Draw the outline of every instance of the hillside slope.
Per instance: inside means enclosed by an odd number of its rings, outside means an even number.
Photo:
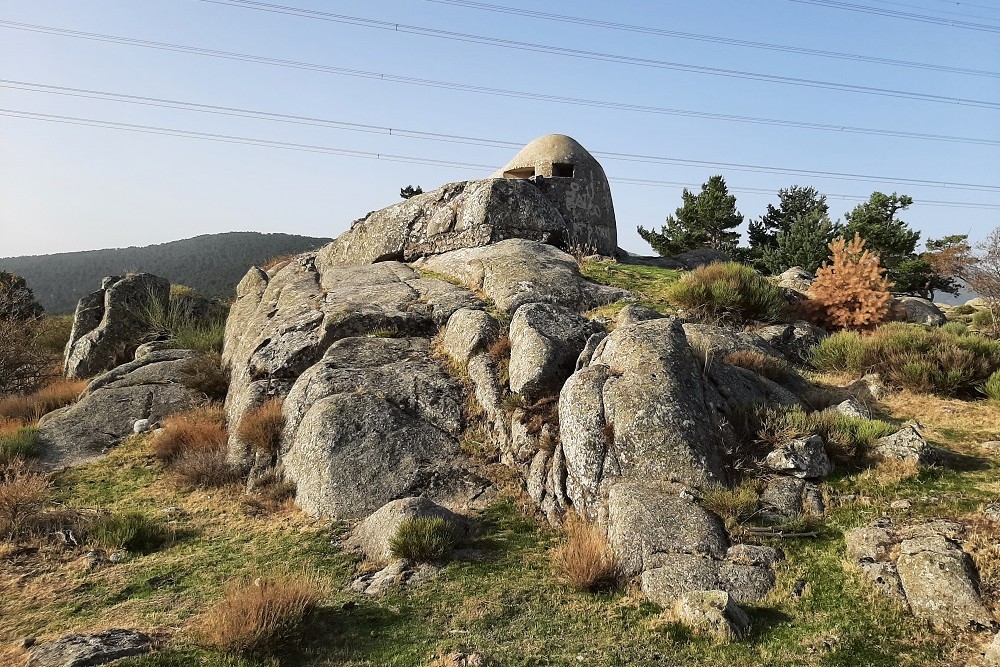
[[[231,295],[237,283],[251,265],[260,264],[275,256],[297,253],[316,248],[326,243],[331,239],[277,233],[267,234],[256,232],[230,232],[200,236],[156,245],[31,256],[0,258],[0,270],[10,271],[23,276],[49,314],[71,313],[82,296],[98,288],[103,277],[128,272],[147,272],[168,278],[173,283],[188,285],[205,295],[224,298]]]

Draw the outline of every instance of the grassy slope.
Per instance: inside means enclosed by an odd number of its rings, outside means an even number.
[[[639,303],[665,314],[674,311],[666,296],[668,286],[680,279],[682,271],[653,267],[629,265],[600,261],[586,261],[581,267],[581,273],[591,280],[604,284],[627,289],[637,294]],[[597,309],[594,315],[613,316],[626,304],[620,302]]]

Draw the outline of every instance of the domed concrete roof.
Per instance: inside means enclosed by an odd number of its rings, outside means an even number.
[[[529,179],[558,207],[566,222],[569,232],[565,242],[567,249],[579,246],[585,251],[614,256],[617,249],[616,223],[610,189],[604,170],[598,161],[576,140],[566,135],[550,134],[531,141],[505,166],[493,174],[492,178]]]

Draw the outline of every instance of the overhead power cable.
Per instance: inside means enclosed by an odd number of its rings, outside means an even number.
[[[970,13],[943,9],[934,9],[924,6],[890,0],[871,0],[879,4],[910,8],[933,12],[940,14],[946,14],[980,19],[988,21],[998,21],[999,19],[992,17],[983,16],[979,14],[968,14]],[[996,7],[988,7],[981,5],[973,5],[969,3],[960,2],[956,2],[952,0],[936,0],[940,3],[949,5],[953,7],[957,6],[976,7],[993,11],[997,11]]]
[[[247,0],[199,0],[206,3],[325,21],[341,24],[417,35],[453,41],[486,45],[523,52],[535,52],[580,59],[730,78],[759,81],[801,87],[842,91],[870,95],[985,108],[1000,109],[1000,102],[953,97],[941,95],[825,81],[666,61],[511,40],[403,24]]]
[[[900,11],[884,8],[879,8],[834,0],[788,0],[795,3],[834,8],[849,11],[902,19],[918,22],[985,32],[1000,32],[1000,26],[956,20],[952,19]]]
[[[1000,145],[1000,139],[981,138],[809,122],[718,113],[561,96],[402,76],[391,74],[230,52],[95,33],[90,33],[0,20],[0,27],[17,30],[160,50],[294,69],[441,89],[520,99],[526,99],[575,106],[733,122],[867,135],[994,146]]]
[[[102,100],[133,104],[271,121],[442,142],[503,148],[517,150],[523,146],[523,142],[484,138],[357,123],[348,121],[302,116],[225,106],[211,105],[167,99],[0,79],[0,88]],[[826,179],[871,182],[890,182],[917,186],[988,192],[1000,192],[1000,185],[979,184],[802,169],[774,166],[697,160],[667,156],[656,156],[619,152],[592,150],[593,154],[607,159],[632,162],[718,169],[738,171],[816,177]]]
[[[0,108],[0,116],[72,125],[87,126],[141,133],[196,139],[235,144],[250,145],[287,150],[338,155],[348,157],[396,162],[421,164],[430,166],[483,169],[493,171],[493,165],[433,159],[403,155],[354,150],[311,144],[305,144],[264,139],[126,123],[96,119],[37,113],[20,110]],[[918,200],[921,205],[1000,210],[1000,203],[929,200]],[[638,185],[690,187],[698,187],[698,185],[646,179],[611,177],[611,181]],[[867,195],[827,194],[827,198],[857,200],[867,200]],[[729,188],[734,191],[743,191],[767,194],[773,194],[772,190],[760,188]]]
[[[1000,72],[950,66],[932,63],[918,62],[776,44],[676,31],[653,27],[630,24],[503,6],[468,0],[426,0],[432,3],[545,20],[554,22],[581,25],[619,31],[646,34],[662,37],[729,45],[733,46],[868,63],[969,75],[1000,78]]]

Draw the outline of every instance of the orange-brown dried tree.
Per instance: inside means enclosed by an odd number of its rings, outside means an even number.
[[[889,290],[894,284],[887,279],[879,257],[864,248],[865,242],[858,234],[850,243],[842,237],[834,240],[829,246],[832,256],[830,262],[825,262],[817,272],[802,308],[807,319],[827,329],[870,329],[885,321],[889,315],[892,296]]]

